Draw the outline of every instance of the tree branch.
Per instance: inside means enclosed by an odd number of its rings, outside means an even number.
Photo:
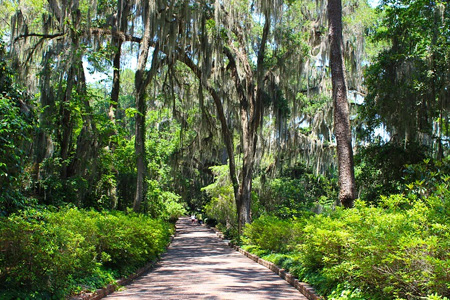
[[[90,34],[97,35],[109,35],[115,38],[121,39],[123,41],[128,41],[137,43],[141,43],[142,39],[143,38],[133,36],[121,31],[116,31],[108,29],[96,28],[91,28],[90,30]]]
[[[254,116],[251,121],[251,124],[253,132],[256,132],[258,127],[262,123],[263,113],[262,97],[264,76],[263,74],[264,66],[264,60],[266,49],[266,45],[268,38],[270,30],[270,16],[265,12],[265,22],[263,30],[263,35],[261,40],[260,47],[257,59],[257,68],[256,72],[257,80],[256,92],[255,101],[255,112]],[[256,148],[256,141],[254,145]],[[255,138],[257,136],[255,133]]]
[[[40,37],[43,39],[52,39],[63,36],[67,33],[65,32],[60,32],[62,33],[50,34],[46,34],[32,33],[22,34],[18,36],[14,39],[14,43],[18,41],[19,40],[24,39],[30,37]]]
[[[202,71],[192,60],[185,52],[178,48],[179,55],[178,60],[183,63],[190,68],[192,72],[196,75],[200,82],[206,89],[211,95],[216,106],[217,111],[219,119],[221,123],[222,134],[225,144],[229,158],[230,175],[233,186],[235,196],[239,195],[238,194],[239,185],[236,173],[236,167],[234,157],[234,147],[233,138],[231,133],[227,124],[226,117],[224,113],[224,109],[219,95],[215,89],[202,80]]]
[[[133,36],[125,33],[121,31],[116,31],[108,29],[96,28],[92,28],[84,32],[84,36],[88,36],[89,34],[94,35],[108,35],[123,41],[128,41],[137,43],[141,43],[142,38]],[[14,42],[30,37],[39,37],[43,39],[52,39],[56,38],[61,37],[67,34],[67,32],[58,32],[60,33],[50,34],[32,33],[22,34],[18,36],[14,39]]]

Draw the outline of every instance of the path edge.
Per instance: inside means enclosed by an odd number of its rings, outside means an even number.
[[[176,236],[177,228],[175,227],[174,233],[170,236],[170,240],[166,246],[165,252],[161,253],[159,257],[148,263],[144,266],[140,268],[134,273],[125,278],[118,279],[115,283],[109,284],[105,287],[98,289],[94,292],[91,293],[83,292],[80,294],[75,295],[68,298],[70,300],[98,300],[103,298],[111,294],[116,291],[119,287],[127,285],[131,283],[135,279],[139,277],[153,269],[160,260],[163,253],[165,253],[173,241],[174,237]]]
[[[314,288],[310,285],[306,283],[300,281],[291,274],[284,269],[269,261],[263,259],[258,256],[247,251],[229,241],[228,246],[239,252],[250,259],[267,268],[273,272],[278,275],[296,289],[302,294],[310,300],[321,300],[326,299],[318,295]],[[224,240],[224,234],[216,228],[207,225],[203,225],[215,232],[220,239]]]

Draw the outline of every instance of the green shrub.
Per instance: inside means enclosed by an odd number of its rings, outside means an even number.
[[[282,220],[272,216],[262,216],[251,224],[247,224],[244,229],[244,235],[247,239],[248,243],[255,245],[263,249],[275,252],[286,252],[288,243],[293,237],[292,221],[286,220]]]
[[[161,212],[161,217],[165,220],[169,221],[173,223],[177,221],[179,217],[187,214],[187,211],[185,207],[181,202],[181,198],[180,196],[168,191],[165,191],[160,194],[161,201],[163,204],[163,208]]]
[[[205,207],[205,211],[207,216],[214,219],[225,228],[223,230],[235,231],[237,224],[237,212],[233,189],[229,174],[229,169],[228,165],[224,165],[220,166],[215,166],[210,168],[215,176],[215,181],[211,184],[203,188],[202,191],[205,191],[211,199],[209,203]]]
[[[44,298],[50,295],[58,297],[68,292],[69,286],[68,282],[74,275],[83,272],[90,272],[97,266],[92,264],[96,257],[95,248],[79,246],[84,244],[85,238],[77,232],[72,231],[65,227],[57,226],[50,221],[52,213],[44,211],[30,210],[18,215],[13,215],[8,218],[0,218],[0,225],[2,250],[0,256],[0,277],[4,280],[0,280],[1,291],[5,293],[9,290],[36,293]]]
[[[110,283],[114,277],[128,274],[158,256],[165,248],[169,240],[171,229],[168,224],[143,215],[133,214],[127,215],[121,212],[100,212],[80,210],[75,208],[67,208],[60,211],[30,210],[0,218],[0,299],[19,298],[62,298],[70,293],[84,289],[94,289]]]
[[[429,207],[421,201],[417,201],[407,210],[398,209],[394,204],[388,209],[369,207],[360,202],[354,210],[338,210],[330,216],[318,216],[313,218],[304,229],[304,244],[298,245],[302,258],[302,263],[308,268],[317,270],[324,277],[331,287],[340,282],[350,282],[353,287],[357,287],[370,292],[373,298],[388,299],[397,297],[414,298],[424,297],[431,293],[436,292],[442,295],[448,295],[450,290],[448,285],[449,279],[446,269],[450,268],[450,258],[449,254],[450,246],[448,239],[450,232],[448,224],[435,223],[430,217],[433,213]],[[406,200],[400,195],[395,195],[385,199],[385,203],[402,203]],[[439,228],[439,232],[432,229]]]
[[[115,270],[117,270],[123,274],[127,274],[138,267],[155,258],[160,254],[169,240],[169,230],[168,225],[156,220],[150,218],[144,215],[136,214],[125,215],[119,211],[112,214],[105,214],[98,218],[97,225],[101,234],[98,246],[98,254],[108,258],[104,265]]]
[[[382,198],[379,207],[369,207],[363,202],[357,201],[354,209],[337,209],[327,215],[323,214],[293,221],[282,221],[273,217],[262,217],[246,227],[244,232],[247,237],[244,242],[251,245],[248,249],[285,268],[300,279],[315,285],[319,292],[332,299],[417,299],[435,295],[446,297],[450,296],[450,276],[448,272],[450,268],[450,193],[447,185],[436,188],[433,194],[420,200],[414,195],[394,195]]]
[[[145,206],[145,211],[155,218],[160,218],[166,221],[174,222],[181,216],[187,214],[187,211],[181,201],[181,196],[169,191],[164,191],[161,186],[159,182],[155,180],[147,180],[148,186],[147,200]]]

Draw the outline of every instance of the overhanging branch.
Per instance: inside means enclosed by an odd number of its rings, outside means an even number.
[[[131,35],[125,33],[125,32],[107,29],[99,28],[92,28],[85,31],[83,35],[85,37],[92,35],[107,35],[119,39],[123,41],[128,41],[137,43],[141,43],[142,38]],[[14,42],[30,37],[39,37],[42,39],[53,39],[64,36],[68,32],[61,32],[53,34],[30,33],[18,35],[14,40]]]
[[[65,32],[61,32],[61,33],[52,34],[48,34],[32,33],[22,34],[18,36],[14,39],[14,42],[16,42],[22,39],[24,39],[30,37],[39,37],[42,39],[52,39],[60,37],[65,35],[66,34]]]

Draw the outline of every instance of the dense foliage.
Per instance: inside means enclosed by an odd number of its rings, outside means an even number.
[[[245,228],[245,248],[287,269],[295,276],[314,285],[320,293],[331,299],[418,299],[422,297],[435,296],[449,297],[450,239],[450,199],[448,175],[432,175],[436,167],[427,162],[410,168],[412,174],[420,175],[423,179],[407,185],[408,193],[382,197],[379,207],[368,205],[360,200],[353,210],[338,209],[298,220],[284,220],[273,217],[261,217]],[[439,169],[446,168],[440,163],[436,163]]]
[[[286,169],[277,177],[273,178],[264,174],[256,178],[253,189],[252,200],[252,217],[255,219],[261,215],[271,215],[282,219],[301,218],[313,212],[321,212],[325,209],[329,209],[335,206],[337,194],[337,185],[336,180],[329,180],[326,176],[316,175],[308,168],[304,164],[300,163],[295,166]],[[202,189],[212,199],[204,207],[205,218],[211,218],[218,223],[220,228],[229,233],[231,238],[237,238],[237,228],[236,207],[233,200],[233,195],[232,184],[228,176],[228,165],[216,166],[211,168],[215,178],[214,182]],[[274,230],[270,230],[270,234],[274,234]]]
[[[34,116],[29,107],[29,97],[15,84],[13,72],[7,64],[5,46],[3,42],[0,42],[0,148],[0,215],[13,211],[18,208],[24,208],[29,203],[23,194],[24,186],[23,182],[27,180],[28,175],[25,171],[28,156],[30,155],[30,144],[32,137],[34,121]]]
[[[410,143],[405,147],[391,142],[384,144],[371,144],[370,146],[359,149],[355,157],[356,171],[356,178],[359,188],[359,198],[370,204],[377,204],[382,195],[396,194],[402,192],[405,187],[405,177],[408,173],[408,165],[417,164],[423,161],[427,156],[427,148],[416,143]]]
[[[442,158],[448,132],[449,92],[449,80],[450,72],[448,68],[450,56],[449,38],[450,34],[448,30],[450,18],[450,11],[447,1],[409,0],[385,0],[379,8],[383,17],[373,34],[375,40],[387,42],[389,46],[379,54],[374,63],[369,66],[365,75],[368,92],[365,102],[360,112],[361,116],[365,121],[370,134],[369,139],[374,137],[374,132],[377,127],[383,126],[385,130],[391,134],[393,140],[398,143],[419,142],[433,148]]]
[[[121,276],[129,274],[157,257],[164,251],[173,230],[167,223],[134,213],[128,214],[120,212],[100,212],[70,208],[57,211],[46,209],[32,209],[5,217],[0,217],[0,242],[3,246],[0,255],[0,298],[5,299],[29,298],[44,299],[52,298],[58,299],[83,290],[94,290],[113,282]]]

